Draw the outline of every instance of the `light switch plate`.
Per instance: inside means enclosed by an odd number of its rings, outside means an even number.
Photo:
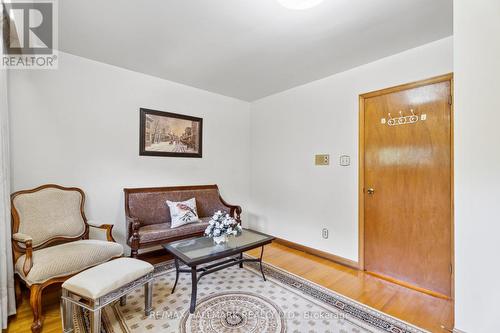
[[[330,156],[327,154],[317,154],[319,155],[315,155],[315,165],[329,165],[330,160]]]

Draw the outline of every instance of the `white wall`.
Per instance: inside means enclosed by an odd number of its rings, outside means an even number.
[[[357,257],[357,182],[358,94],[445,73],[452,72],[452,39],[448,38],[262,99],[252,104],[251,117],[248,103],[67,54],[61,53],[59,70],[31,71],[12,71],[9,81],[11,110],[12,186],[14,191],[50,182],[83,187],[88,197],[86,212],[89,218],[116,224],[118,239],[124,241],[123,201],[122,187],[218,183],[226,200],[244,205],[245,212],[250,212],[248,223],[257,229],[356,261]],[[200,116],[204,118],[204,158],[193,159],[138,156],[139,107]],[[332,163],[329,167],[315,167],[312,160],[315,153],[331,153]],[[350,154],[352,163],[350,167],[338,167],[337,158],[339,154]],[[330,230],[329,240],[323,240],[320,233],[324,226]],[[249,205],[250,179],[252,201]]]
[[[500,121],[500,0],[483,0],[479,1],[457,0],[454,4],[454,24],[455,42],[454,46],[455,90],[455,186],[456,292],[455,315],[457,328],[469,333],[499,332],[499,307],[500,291],[497,286],[500,274],[499,260],[500,248],[500,225],[499,210],[500,200],[500,132],[498,128]]]
[[[12,182],[13,191],[37,186],[44,183],[55,183],[82,187],[87,195],[86,213],[88,218],[115,224],[118,238],[123,243],[125,229],[123,187],[160,186],[218,183],[223,197],[231,203],[241,204],[245,210],[249,192],[249,104],[245,102],[67,54],[60,53],[59,70],[37,70],[11,71],[9,79],[11,118]],[[203,159],[139,156],[139,107],[203,117]]]
[[[353,260],[358,261],[358,95],[367,92],[452,72],[452,38],[450,37],[325,78],[260,100],[251,105],[251,192],[250,223],[254,227],[282,238]],[[331,166],[314,166],[314,156],[318,153],[331,154]],[[342,154],[351,155],[351,167],[338,166],[338,157]],[[330,232],[329,239],[322,239],[321,231],[325,226]]]

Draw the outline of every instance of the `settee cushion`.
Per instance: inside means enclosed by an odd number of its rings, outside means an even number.
[[[105,262],[115,257],[120,257],[123,253],[123,249],[122,245],[112,242],[97,240],[79,240],[72,242],[66,243],[49,247],[34,251],[32,259],[33,266],[26,277],[23,272],[23,266],[25,259],[25,255],[22,255],[17,261],[15,265],[16,273],[29,285],[42,283],[52,278],[70,275],[81,271],[85,269]]]
[[[211,217],[204,217],[198,222],[191,223],[174,228],[171,228],[170,223],[165,223],[146,225],[139,229],[139,234],[140,242],[143,243],[151,242],[164,239],[166,240],[170,238],[184,236],[196,233],[203,232],[206,228]]]

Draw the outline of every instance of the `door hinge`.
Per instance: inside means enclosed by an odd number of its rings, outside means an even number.
[[[453,96],[451,95],[449,95],[448,100],[449,105],[453,105]]]
[[[451,263],[449,267],[450,274],[453,274],[453,266]]]

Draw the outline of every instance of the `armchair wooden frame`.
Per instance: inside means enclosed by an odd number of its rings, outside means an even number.
[[[33,250],[38,250],[46,247],[52,244],[59,244],[89,238],[89,227],[94,227],[106,230],[106,237],[108,241],[115,242],[112,233],[113,225],[103,224],[98,226],[89,224],[84,212],[85,196],[84,192],[80,188],[72,187],[65,187],[53,184],[46,184],[33,189],[15,192],[11,196],[12,234],[12,239],[13,259],[15,264],[22,255],[26,254],[23,266],[23,273],[27,276],[31,269],[33,264],[32,259]],[[75,237],[69,237],[59,236],[53,237],[34,247],[33,247],[31,237],[18,233],[20,224],[21,223],[19,214],[14,204],[14,200],[17,196],[36,192],[48,188],[53,188],[66,191],[76,191],[81,195],[80,212],[85,225],[83,233]],[[41,284],[34,284],[27,286],[30,290],[30,303],[33,313],[33,322],[31,327],[32,333],[37,333],[41,331],[43,319],[42,314],[42,293],[43,289],[52,284],[61,283],[75,274],[59,277],[48,280]],[[25,282],[17,275],[15,276],[16,288],[16,302],[18,306],[22,300],[21,293],[21,282]]]
[[[195,185],[191,186],[158,187],[146,188],[124,188],[125,196],[125,212],[127,231],[127,243],[131,248],[131,257],[137,258],[139,249],[165,244],[165,243],[196,236],[202,236],[204,232],[169,238],[167,241],[163,239],[149,242],[140,242],[139,230],[142,225],[141,221],[137,218],[131,215],[129,205],[129,196],[131,193],[152,192],[182,191],[214,189],[218,192],[219,199],[223,205],[229,208],[229,213],[241,226],[241,218],[242,208],[238,205],[232,205],[226,202],[221,196],[217,185]]]

